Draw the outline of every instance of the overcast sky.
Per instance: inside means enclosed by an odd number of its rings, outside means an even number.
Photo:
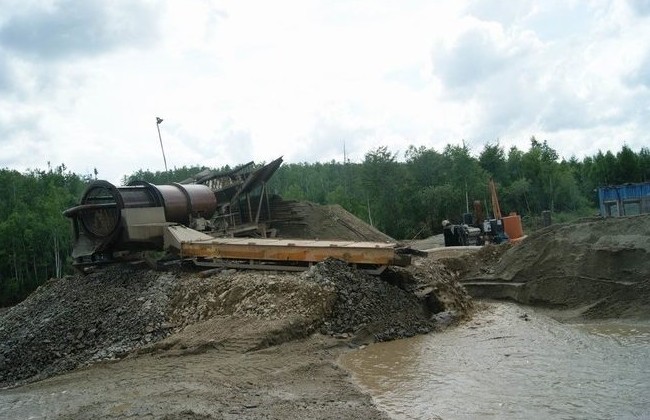
[[[368,150],[383,145],[402,155],[410,144],[442,150],[445,144],[465,142],[477,155],[487,141],[527,149],[531,135],[544,139],[564,157],[592,155],[599,150],[618,151],[624,142],[636,151],[650,144],[650,0],[627,1],[513,0],[476,1],[390,0],[266,1],[0,0],[0,167],[23,170],[61,164],[82,175],[97,168],[100,177],[115,182],[138,169],[164,170],[155,117],[165,119],[160,126],[169,167],[188,165],[231,166],[251,160],[267,162],[283,154],[286,162],[342,161],[344,143],[351,161],[361,161]]]

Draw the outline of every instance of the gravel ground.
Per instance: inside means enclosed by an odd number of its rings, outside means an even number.
[[[56,405],[56,413],[84,418],[108,417],[117,410],[137,417],[142,414],[157,417],[187,413],[190,418],[230,413],[230,417],[267,418],[305,417],[326,418],[332,415],[355,418],[384,418],[365,395],[360,393],[335,362],[337,355],[359,345],[429,332],[472,311],[468,296],[439,263],[418,258],[412,269],[390,269],[381,277],[373,277],[332,259],[301,273],[223,270],[203,279],[195,272],[158,272],[129,265],[107,266],[88,276],[76,275],[46,283],[21,304],[0,315],[0,387],[12,387],[28,384],[7,395],[6,413],[18,409],[27,416],[43,413],[30,405]],[[177,389],[187,403],[170,405],[166,396]],[[151,404],[133,398],[139,391],[151,396]],[[71,390],[68,398],[49,397],[61,389]],[[41,381],[46,378],[92,364],[89,368]],[[247,399],[261,399],[259,406],[245,408]],[[126,386],[106,389],[106,385],[121,380]],[[194,386],[210,391],[192,392]],[[232,388],[223,388],[223,383],[232,383]],[[319,398],[325,390],[331,396]],[[130,401],[128,407],[119,401]]]
[[[177,279],[174,274],[153,272],[126,265],[105,267],[101,272],[85,276],[77,275],[49,281],[38,289],[23,302],[0,315],[0,387],[22,382],[27,379],[37,380],[96,361],[120,358],[137,348],[158,340],[170,333],[170,326],[167,322],[166,309]]]

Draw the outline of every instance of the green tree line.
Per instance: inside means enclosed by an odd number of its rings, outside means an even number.
[[[288,164],[281,166],[271,182],[273,190],[285,198],[312,201],[323,204],[338,204],[395,238],[407,239],[441,232],[441,220],[459,221],[469,207],[471,213],[473,200],[480,200],[487,210],[491,210],[488,187],[489,178],[493,178],[496,182],[502,213],[516,212],[524,216],[538,216],[544,209],[559,213],[596,214],[597,195],[595,190],[598,186],[650,181],[650,149],[644,148],[637,153],[625,145],[615,154],[610,151],[585,158],[581,161],[573,157],[568,160],[560,159],[557,152],[544,141],[539,141],[532,136],[527,152],[514,147],[506,150],[498,143],[487,143],[476,157],[466,145],[447,145],[441,152],[431,148],[410,146],[401,156],[382,146],[368,152],[361,163],[341,162]]]
[[[498,143],[487,143],[478,155],[474,155],[466,145],[447,145],[441,152],[431,148],[410,146],[402,153],[379,147],[366,153],[362,162],[291,163],[281,166],[270,182],[271,190],[286,199],[308,200],[321,204],[337,204],[395,238],[404,239],[427,236],[440,231],[443,218],[458,222],[474,200],[489,204],[488,182],[491,177],[496,181],[502,212],[514,211],[525,216],[535,216],[545,209],[556,213],[595,214],[597,205],[596,187],[604,185],[650,181],[650,150],[646,147],[637,152],[624,145],[616,154],[610,151],[583,158],[560,159],[557,152],[544,141],[540,142],[532,137],[527,152],[514,147],[506,150]],[[0,169],[0,306],[10,305],[20,301],[46,280],[72,271],[70,259],[72,237],[70,221],[61,215],[65,209],[77,204],[92,175],[76,175],[62,165],[45,171],[34,170],[23,173],[8,169]],[[166,172],[154,172],[142,169],[124,177],[123,182],[142,180],[158,184],[182,181],[206,168],[197,166],[177,168]],[[230,169],[226,166],[219,171]]]
[[[14,170],[0,169],[0,306],[11,305],[23,299],[48,278],[60,276],[71,271],[70,257],[72,237],[70,222],[62,215],[62,211],[76,204],[91,176],[82,177],[68,171],[64,164],[46,171],[32,170],[26,173],[20,173]]]

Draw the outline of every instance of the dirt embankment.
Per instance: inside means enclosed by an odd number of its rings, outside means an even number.
[[[487,247],[466,262],[446,261],[448,266],[463,273],[462,283],[476,296],[509,298],[522,303],[574,310],[576,315],[591,318],[650,318],[650,215],[630,217],[588,220],[575,223],[554,225],[534,233],[517,246]]]
[[[214,390],[212,398],[241,414],[242,396],[257,392],[264,394],[260,409],[245,411],[259,419],[271,405],[284,404],[286,415],[310,413],[309,405],[319,406],[317,418],[326,418],[334,414],[350,414],[350,404],[361,407],[359,417],[382,417],[335,364],[335,356],[348,347],[429,332],[466,316],[473,309],[469,297],[443,265],[424,259],[416,259],[416,264],[407,269],[389,269],[381,279],[353,269],[339,261],[328,260],[301,274],[226,270],[206,278],[187,272],[155,272],[127,265],[108,267],[88,276],[72,276],[48,282],[25,301],[0,316],[0,387],[28,383],[98,361],[113,361],[127,357],[129,367],[124,371],[124,361],[109,369],[124,376],[124,381],[135,388],[148,386],[136,374],[143,368],[149,381],[153,379],[150,369],[173,370],[182,365],[201,364],[204,357],[228,375],[233,390]],[[298,393],[302,387],[312,387],[315,395],[318,389],[307,383],[316,379],[321,371],[326,381],[337,381],[337,386],[321,385],[333,394],[325,401],[304,401],[315,396]],[[104,403],[90,396],[83,414],[103,416],[112,409],[110,397]],[[109,375],[101,365],[74,373],[81,383],[93,387],[95,375]],[[275,392],[280,370],[283,381],[291,381],[295,402],[288,402]],[[25,389],[46,394],[67,380],[50,379]],[[167,384],[148,385],[155,394],[168,392],[177,385],[175,378],[166,378]],[[159,417],[171,409],[167,403],[161,411],[138,400],[142,411]],[[197,372],[191,374],[178,376],[180,382],[194,381]],[[193,412],[208,415],[216,412],[206,408]],[[252,357],[258,360],[256,370],[249,366]],[[339,401],[354,401],[342,406]],[[248,393],[238,392],[243,387]]]
[[[273,204],[275,221],[271,223],[272,227],[278,230],[278,236],[285,238],[320,239],[383,242],[397,242],[397,241],[352,214],[339,205],[319,205],[308,201],[274,200]]]

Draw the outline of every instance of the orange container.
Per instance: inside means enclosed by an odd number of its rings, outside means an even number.
[[[502,217],[502,221],[506,235],[512,240],[517,239],[523,236],[523,230],[521,222],[521,217],[515,214],[508,216]]]

